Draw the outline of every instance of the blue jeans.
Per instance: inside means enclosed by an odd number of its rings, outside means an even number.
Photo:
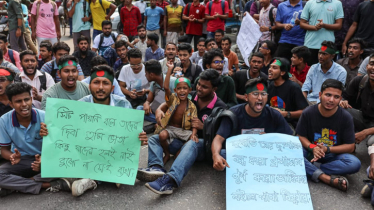
[[[157,123],[155,117],[156,116],[152,113],[148,113],[150,114],[148,115],[145,114],[144,116],[144,120],[149,121],[147,122]],[[141,105],[136,108],[138,110],[143,110],[143,105],[142,107]]]
[[[213,38],[214,40],[215,36],[215,32],[208,32],[207,37],[208,38]]]
[[[341,175],[352,174],[356,173],[360,170],[361,164],[359,159],[353,155],[345,153],[343,154],[336,154],[330,153],[325,155],[325,157],[320,159],[314,164],[307,160],[308,152],[304,147],[303,149],[304,159],[306,174],[310,178],[315,182],[319,182],[318,178],[321,174],[334,175]]]
[[[173,139],[175,140],[169,145],[169,150],[171,154],[176,154],[181,148],[181,151],[175,161],[174,161],[170,170],[167,174],[174,179],[176,183],[179,187],[183,179],[187,174],[191,167],[196,160],[200,161],[204,159],[205,155],[204,150],[204,140],[200,138],[198,143],[191,140],[185,143],[177,139]],[[164,168],[163,159],[163,150],[159,140],[159,135],[154,135],[149,138],[148,145],[148,168],[154,165],[158,165]]]
[[[93,32],[92,39],[94,40],[96,36],[102,33],[102,31],[94,29],[93,28]]]

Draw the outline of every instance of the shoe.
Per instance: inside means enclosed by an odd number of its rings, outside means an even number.
[[[149,168],[139,168],[138,171],[137,176],[136,178],[141,181],[150,182],[154,181],[160,177],[163,177],[161,176],[165,175],[166,171],[165,169],[157,167],[158,166],[153,166]]]
[[[15,190],[6,189],[0,188],[0,197],[4,197],[14,192]]]
[[[74,181],[72,187],[72,195],[76,197],[77,197],[83,194],[86,190],[91,189],[95,190],[97,186],[96,182],[94,180],[88,179],[79,179],[81,180]]]
[[[71,191],[71,184],[67,179],[63,178],[59,179],[55,181],[53,181],[50,183],[51,187],[49,187],[46,191],[56,192],[61,191]]]
[[[145,134],[149,134],[154,133],[155,129],[155,124],[153,123],[148,125],[147,125],[143,127],[143,131],[147,133]]]
[[[372,193],[373,189],[374,182],[370,180],[366,180],[364,181],[365,185],[362,189],[361,192],[362,197],[366,198],[370,198]]]
[[[120,183],[116,183],[117,188],[120,188],[121,184]]]
[[[169,175],[166,174],[156,180],[155,181],[146,183],[145,186],[152,191],[157,194],[163,195],[164,194],[172,194],[173,192],[173,188],[177,187],[175,186],[174,181]]]

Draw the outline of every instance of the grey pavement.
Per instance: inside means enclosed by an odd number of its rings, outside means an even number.
[[[183,181],[180,188],[176,189],[172,195],[162,196],[153,193],[144,186],[145,183],[137,180],[133,186],[122,185],[118,190],[114,183],[106,183],[100,184],[96,190],[90,190],[80,197],[73,197],[70,193],[64,192],[51,193],[43,191],[38,195],[15,193],[0,199],[0,210],[43,209],[57,209],[61,210],[68,209],[87,209],[91,210],[102,209],[160,209],[164,210],[169,209],[177,209],[181,210],[190,209],[202,209],[206,210],[217,209],[226,209],[225,178],[225,173],[215,171],[210,164],[203,162],[196,162]],[[347,176],[349,183],[349,191],[346,193],[322,183],[315,183],[308,181],[314,209],[339,210],[366,210],[373,209],[370,203],[370,199],[363,199],[360,195],[360,190],[364,185],[362,180],[367,179],[366,174],[366,169],[370,163],[365,142],[357,146],[355,155],[361,160],[362,164],[360,171],[356,174]],[[147,167],[148,150],[147,146],[141,147],[139,167]],[[63,36],[62,41],[66,41],[73,49],[72,39]],[[169,170],[174,158],[172,158],[165,167]],[[0,164],[5,162],[0,160]]]

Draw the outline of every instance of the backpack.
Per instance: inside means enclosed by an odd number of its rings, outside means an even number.
[[[237,126],[237,119],[234,113],[229,110],[226,110],[220,107],[215,107],[212,111],[212,112],[204,122],[203,133],[204,145],[205,153],[205,157],[207,161],[212,162],[212,156],[211,147],[214,137],[215,137],[221,123],[223,117],[227,117],[231,120],[232,124],[232,130],[231,135],[235,135],[235,129]]]
[[[363,89],[368,81],[368,75],[366,74],[361,80],[359,84],[359,88],[358,93],[356,99],[356,105],[358,102]]]
[[[35,23],[35,27],[37,24],[37,20],[39,16],[39,12],[41,1],[42,0],[37,0],[37,5],[36,14]],[[56,10],[56,3],[54,1],[50,0],[50,2],[49,2],[53,7],[53,13],[54,15],[54,11]]]
[[[221,5],[223,14],[224,14],[225,8],[225,0],[221,0]],[[210,16],[211,14],[211,10],[213,2],[213,0],[209,2],[208,9]],[[223,21],[226,23],[226,20]],[[231,13],[232,15],[232,10]],[[189,10],[188,11],[189,13]],[[229,12],[230,14],[230,11]]]
[[[47,90],[46,84],[47,82],[46,76],[45,72],[40,72],[44,75],[40,76],[39,75],[40,87],[39,92],[42,92],[42,90]],[[22,80],[20,76],[20,73],[16,74],[16,75],[14,79],[14,82],[22,82]]]
[[[274,42],[278,44],[279,41],[281,36],[282,30],[275,30],[271,32],[271,40],[274,40]],[[275,20],[273,14],[273,10],[277,8],[276,7],[272,7],[269,12],[269,19],[272,27],[275,27]],[[274,35],[274,39],[273,38]]]
[[[8,49],[8,54],[11,61],[15,66],[16,64],[14,57],[13,50],[12,49]]]
[[[87,2],[85,1],[84,0],[83,9],[84,13],[84,17],[86,17],[87,6]],[[91,16],[91,19],[87,22],[90,22],[92,25],[93,21],[93,19]],[[90,15],[92,13],[89,13],[89,17]]]
[[[100,49],[104,39],[104,35],[102,32],[100,35],[100,39],[98,47],[98,49]],[[111,36],[114,42],[116,42],[116,37],[114,33],[111,33]]]

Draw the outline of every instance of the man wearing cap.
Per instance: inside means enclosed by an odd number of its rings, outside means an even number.
[[[323,41],[322,46],[319,51],[318,55],[319,63],[312,65],[306,77],[306,79],[302,87],[303,94],[308,101],[309,105],[315,104],[319,102],[319,94],[322,83],[327,79],[335,79],[345,84],[347,72],[343,67],[333,61],[333,59],[337,51],[333,42],[329,41]]]
[[[10,102],[5,92],[7,86],[8,86],[13,82],[15,75],[16,75],[14,71],[6,67],[1,66],[0,71],[0,117],[6,113],[13,109],[10,105]]]
[[[89,87],[91,94],[84,97],[79,100],[85,102],[112,106],[132,109],[131,104],[123,97],[112,94],[114,87],[113,83],[114,79],[114,73],[112,68],[106,65],[94,66],[91,72],[91,78],[90,82]],[[91,179],[86,178],[76,180],[72,183],[71,190],[73,196],[79,196],[83,194],[86,190],[90,189],[94,189],[98,186],[95,181]],[[146,145],[148,140],[145,132],[141,132],[139,135],[139,140],[142,141],[142,145]],[[46,124],[42,123],[41,130],[42,137],[48,135],[48,132]],[[121,184],[117,184],[118,188]]]
[[[297,122],[302,113],[303,109],[308,108],[308,103],[303,95],[299,85],[293,81],[289,80],[289,71],[290,67],[288,62],[285,58],[281,58],[275,57],[271,63],[268,73],[268,77],[270,81],[268,89],[268,99],[267,103],[273,108],[280,112],[281,114],[287,121],[292,128],[296,128]]]
[[[213,168],[219,171],[223,171],[227,165],[226,158],[225,140],[232,134],[232,129],[235,129],[234,135],[245,134],[275,133],[280,133],[292,135],[293,132],[284,118],[277,110],[265,106],[268,100],[267,85],[267,81],[262,78],[256,78],[248,81],[245,87],[246,91],[246,95],[248,102],[247,104],[239,104],[229,109],[237,116],[237,127],[233,128],[231,121],[227,118],[222,119],[220,126],[214,139],[213,140],[212,146]]]
[[[72,100],[79,100],[85,96],[91,94],[87,84],[82,82],[78,81],[78,70],[77,68],[78,62],[77,58],[71,55],[65,55],[59,59],[58,65],[59,69],[57,73],[60,78],[61,78],[61,82],[58,83],[49,88],[43,95],[41,109],[45,110],[46,106],[46,101],[48,97],[55,98],[65,99]]]

